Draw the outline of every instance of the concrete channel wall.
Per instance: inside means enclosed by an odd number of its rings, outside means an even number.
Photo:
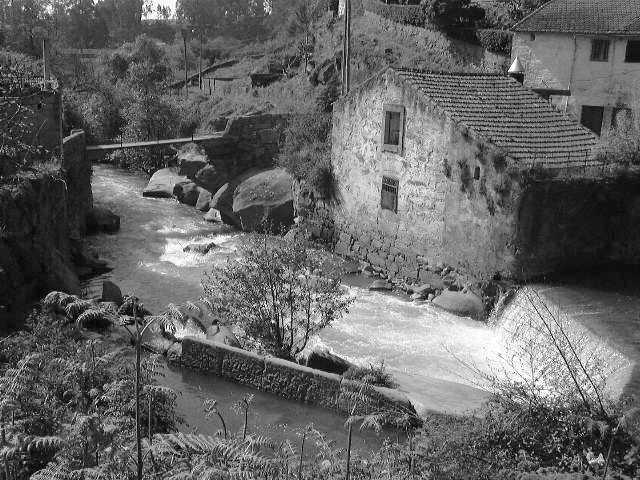
[[[415,415],[415,409],[404,394],[396,390],[380,387],[371,387],[363,388],[361,383],[345,379],[342,376],[302,366],[295,363],[275,358],[262,356],[255,353],[206,340],[188,337],[183,340],[182,349],[181,364],[187,367],[210,373],[259,390],[275,394],[286,399],[299,401],[338,411],[342,413],[363,415],[388,411],[391,417],[398,417],[406,415]]]

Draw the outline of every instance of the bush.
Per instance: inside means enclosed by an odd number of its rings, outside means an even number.
[[[378,365],[370,364],[368,367],[352,366],[344,373],[343,377],[346,379],[360,381],[364,382],[370,385],[391,388],[397,388],[397,384],[394,380],[392,375],[387,371],[383,361]]]
[[[363,0],[363,5],[365,10],[385,18],[396,23],[421,27],[425,25],[426,17],[423,5],[410,5],[388,4],[383,3],[379,0]]]
[[[512,33],[504,30],[482,29],[476,32],[478,40],[483,47],[487,50],[494,53],[508,55],[510,54],[513,35]]]
[[[640,165],[640,117],[637,115],[633,115],[626,111],[619,111],[615,119],[617,126],[608,132],[602,135],[592,154],[594,158],[607,164],[618,164],[622,166]]]
[[[300,242],[290,242],[265,235],[250,236],[239,248],[240,258],[215,268],[203,281],[205,299],[216,315],[239,326],[244,332],[246,340],[260,349],[280,358],[292,360],[305,348],[309,340],[345,313],[352,300],[342,286],[339,277],[332,274],[323,275],[320,270],[326,266],[327,257],[319,252],[309,250]]]

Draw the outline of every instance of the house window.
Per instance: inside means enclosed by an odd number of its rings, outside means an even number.
[[[382,147],[383,151],[389,151],[401,154],[403,146],[404,126],[404,107],[399,105],[384,105],[384,117],[382,137]]]
[[[382,182],[381,197],[381,205],[382,209],[390,210],[397,214],[398,200],[398,192],[399,180],[389,177],[383,176]]]
[[[640,40],[628,40],[626,50],[625,62],[630,63],[640,63]]]
[[[600,62],[607,62],[609,57],[610,41],[605,39],[593,39],[591,46],[591,61]]]
[[[581,124],[595,133],[599,135],[601,134],[603,120],[604,114],[604,107],[598,106],[583,106],[582,109],[581,120]]]
[[[481,175],[481,170],[479,166],[476,166],[474,170],[474,180],[479,180]]]
[[[533,33],[531,33],[530,36],[530,41],[535,41],[536,39],[536,35]]]

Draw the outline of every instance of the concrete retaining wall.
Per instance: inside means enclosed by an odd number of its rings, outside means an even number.
[[[415,414],[415,410],[405,395],[395,390],[379,387],[370,387],[361,393],[362,383],[344,379],[339,375],[313,369],[280,359],[262,356],[255,353],[205,340],[193,338],[184,338],[182,345],[181,363],[185,366],[210,373],[259,390],[275,394],[286,399],[299,401],[335,410],[347,414],[351,414],[356,397],[360,397],[355,413],[360,415],[386,411],[398,412],[395,415]]]

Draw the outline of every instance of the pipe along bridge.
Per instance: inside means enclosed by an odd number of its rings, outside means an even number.
[[[164,139],[152,141],[141,141],[125,143],[117,143],[94,145],[87,145],[86,150],[88,160],[97,160],[105,155],[118,150],[143,149],[147,149],[157,147],[166,147],[184,145],[184,144],[205,142],[218,139],[222,139],[225,135],[225,132],[218,132],[214,134],[170,139]]]

